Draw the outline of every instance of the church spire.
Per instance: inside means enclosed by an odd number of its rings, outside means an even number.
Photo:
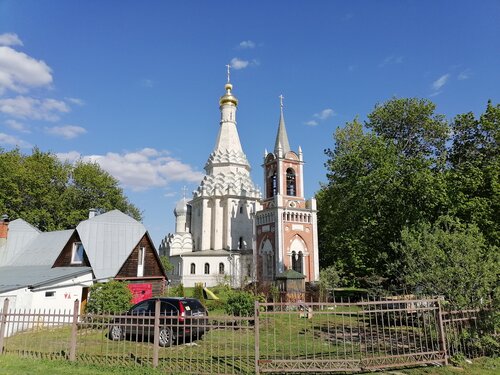
[[[284,99],[283,95],[280,95],[280,113],[279,126],[275,144],[274,153],[280,156],[284,155],[291,150],[290,148],[287,134],[285,124],[283,112],[283,99]]]

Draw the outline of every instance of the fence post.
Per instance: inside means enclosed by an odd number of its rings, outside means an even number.
[[[7,297],[4,301],[4,303],[2,313],[0,320],[0,356],[3,352],[3,343],[5,334],[7,317],[9,303],[9,299]]]
[[[160,311],[160,301],[158,298],[155,302],[154,328],[154,335],[153,356],[153,367],[157,367],[158,366],[159,358],[159,333]]]
[[[72,323],[71,335],[70,346],[70,353],[69,360],[71,361],[75,361],[76,359],[77,336],[77,328],[79,311],[79,301],[77,298],[74,302],[73,312]]]
[[[254,328],[255,350],[255,373],[256,375],[260,374],[259,366],[260,344],[260,338],[259,317],[259,301],[255,301],[254,314]]]
[[[440,300],[438,300],[438,317],[439,331],[440,345],[444,353],[444,357],[445,365],[448,365],[448,353],[446,340],[444,327],[443,320],[443,315]]]

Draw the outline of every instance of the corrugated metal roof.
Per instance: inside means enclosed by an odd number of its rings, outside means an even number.
[[[127,259],[134,248],[147,231],[144,225],[118,210],[113,210],[108,212],[87,220],[81,222],[76,228],[82,242],[96,278],[106,278],[116,276],[120,269]]]
[[[38,229],[21,219],[17,219],[10,222],[7,241],[4,247],[0,251],[0,266],[4,266],[9,264],[26,249],[26,245],[41,233]]]
[[[73,228],[72,230],[68,230],[48,232],[42,232],[29,243],[25,246],[25,250],[11,261],[8,265],[17,266],[39,266],[43,265],[52,266],[64,247],[68,242],[71,236],[74,232]]]
[[[75,277],[83,274],[92,272],[91,267],[62,267],[52,268],[49,266],[8,266],[6,267],[0,267],[0,293],[6,292],[22,288],[31,287],[40,287],[44,285]]]

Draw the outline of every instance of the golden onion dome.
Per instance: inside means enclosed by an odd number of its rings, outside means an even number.
[[[235,106],[239,105],[238,104],[238,99],[234,96],[233,96],[231,92],[232,88],[232,84],[228,83],[225,86],[226,94],[221,97],[219,102],[221,106],[225,104],[231,104]]]

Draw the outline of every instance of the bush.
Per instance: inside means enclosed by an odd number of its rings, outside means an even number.
[[[255,298],[253,294],[242,291],[231,293],[226,302],[225,309],[226,313],[231,315],[238,316],[253,316],[254,312]]]
[[[171,287],[168,294],[170,295],[168,296],[185,297],[185,292],[184,287],[182,283],[181,283],[174,287]]]
[[[220,300],[206,300],[204,303],[209,312],[224,310],[225,310],[225,307],[226,303],[222,300],[218,299]]]
[[[203,284],[201,283],[196,283],[194,289],[193,293],[193,297],[201,301],[204,301],[203,288]]]
[[[86,308],[86,312],[95,314],[110,313],[117,313],[125,311],[131,307],[132,293],[128,288],[127,283],[113,280],[105,283],[97,283],[90,287],[90,291]]]

